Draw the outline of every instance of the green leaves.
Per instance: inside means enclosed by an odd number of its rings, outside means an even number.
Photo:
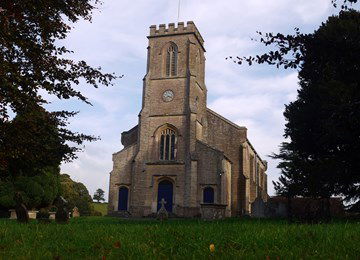
[[[289,137],[290,141],[281,145],[280,153],[273,158],[283,160],[278,166],[282,172],[279,182],[275,182],[275,188],[280,194],[292,196],[329,197],[335,195],[342,195],[348,200],[360,198],[360,177],[358,173],[360,158],[360,132],[359,128],[360,108],[360,68],[359,64],[360,56],[360,13],[354,10],[341,11],[339,15],[330,17],[307,40],[302,57],[301,71],[299,71],[300,87],[297,100],[287,105],[284,114],[286,121],[285,137]]]
[[[81,150],[77,147],[85,141],[93,141],[98,138],[79,133],[75,133],[67,129],[67,118],[76,115],[72,112],[64,111],[49,113],[41,107],[48,103],[44,93],[55,96],[60,99],[76,98],[86,103],[91,104],[84,94],[77,90],[77,86],[82,81],[96,88],[100,85],[110,86],[117,77],[113,74],[103,73],[101,69],[89,66],[85,61],[74,61],[63,56],[71,51],[64,46],[59,46],[59,40],[66,38],[74,23],[81,19],[91,21],[92,12],[102,3],[97,0],[74,0],[70,1],[56,0],[2,0],[0,16],[0,173],[0,180],[5,173],[15,176],[23,172],[32,172],[37,168],[52,165],[59,165],[61,161],[68,161],[76,158],[76,152]],[[15,114],[17,118],[10,120],[10,115]],[[71,146],[72,142],[76,146]]]
[[[101,189],[99,189],[101,188],[97,189],[95,193],[94,192],[93,200],[95,200],[99,203],[101,201],[105,201],[104,196],[105,192]]]
[[[59,173],[59,169],[50,167],[43,170],[39,170],[35,176],[26,176],[26,175],[18,177],[14,180],[6,179],[0,181],[0,206],[7,208],[13,208],[15,205],[15,201],[13,200],[15,192],[20,191],[22,195],[24,202],[28,209],[44,207],[50,206],[54,200],[59,194],[60,190]]]
[[[79,209],[81,216],[87,215],[85,216],[91,215],[94,210],[92,204],[92,200],[87,189],[84,184],[71,180],[70,176],[66,174],[62,174],[60,177],[61,181],[61,192],[64,198],[67,200],[68,204],[68,210],[72,210],[75,206]]]

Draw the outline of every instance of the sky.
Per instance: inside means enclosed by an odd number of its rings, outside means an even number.
[[[78,158],[70,163],[62,164],[60,172],[69,174],[73,180],[84,183],[92,196],[97,188],[104,189],[106,200],[108,196],[109,174],[112,169],[112,154],[121,150],[121,132],[126,131],[136,125],[141,106],[142,80],[145,74],[149,26],[181,21],[194,21],[205,41],[206,55],[206,84],[208,91],[208,107],[237,124],[248,128],[248,137],[262,158],[268,161],[268,194],[274,195],[272,181],[278,179],[280,173],[276,166],[278,162],[268,156],[278,151],[279,145],[284,140],[283,136],[285,121],[283,116],[284,106],[295,99],[297,94],[297,71],[277,69],[266,65],[240,66],[224,58],[231,56],[245,56],[263,53],[267,49],[258,42],[250,40],[256,36],[256,31],[269,32],[293,33],[296,26],[303,32],[313,32],[331,14],[339,12],[331,6],[331,0],[181,0],[180,15],[178,20],[178,0],[103,0],[103,4],[94,13],[92,23],[81,21],[73,25],[73,30],[62,43],[74,52],[72,59],[87,61],[90,65],[102,68],[104,72],[113,72],[124,77],[115,81],[114,86],[93,88],[82,83],[78,89],[90,99],[92,106],[86,105],[77,100],[61,101],[52,98],[52,107],[80,111],[76,117],[70,120],[69,128],[75,131],[102,137],[99,141],[85,144],[84,151],[78,154]]]

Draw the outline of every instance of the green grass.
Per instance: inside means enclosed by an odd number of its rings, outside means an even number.
[[[95,210],[102,213],[103,216],[106,216],[107,214],[107,209],[108,203],[99,203],[93,202],[92,205],[93,205]]]
[[[59,257],[63,259],[100,259],[104,256],[108,259],[138,258],[157,259],[207,259],[212,257],[230,259],[323,259],[357,259],[360,255],[360,223],[354,222],[336,222],[329,224],[308,225],[304,224],[288,224],[284,221],[264,220],[251,220],[231,219],[215,222],[207,222],[199,220],[170,220],[163,223],[151,220],[124,220],[107,217],[83,217],[76,219],[72,219],[69,224],[39,224],[34,220],[28,225],[9,220],[0,219],[0,259],[51,259]],[[215,245],[215,252],[210,252],[209,247],[210,243]]]

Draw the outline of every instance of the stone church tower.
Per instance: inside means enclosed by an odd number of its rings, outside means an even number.
[[[143,81],[143,90],[142,105],[137,126],[122,134],[121,140],[124,147],[121,151],[113,154],[113,169],[110,175],[109,200],[109,214],[130,214],[134,216],[148,216],[158,211],[162,197],[166,202],[166,209],[178,216],[198,216],[203,203],[225,204],[227,217],[251,212],[250,203],[258,197],[267,198],[267,189],[266,162],[261,160],[247,138],[247,129],[233,123],[207,108],[207,89],[205,83],[205,55],[204,40],[193,22],[188,22],[186,26],[182,23],[167,25],[160,25],[158,29],[153,24],[150,28],[146,76]]]

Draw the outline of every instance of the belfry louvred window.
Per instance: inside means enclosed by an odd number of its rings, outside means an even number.
[[[176,134],[174,130],[167,128],[169,129],[166,129],[161,132],[160,143],[160,160],[174,160],[175,158],[175,152],[176,138]]]
[[[176,45],[175,44],[171,44],[168,49],[167,51],[166,62],[166,76],[176,76],[177,74],[177,65],[178,53],[178,49]]]

